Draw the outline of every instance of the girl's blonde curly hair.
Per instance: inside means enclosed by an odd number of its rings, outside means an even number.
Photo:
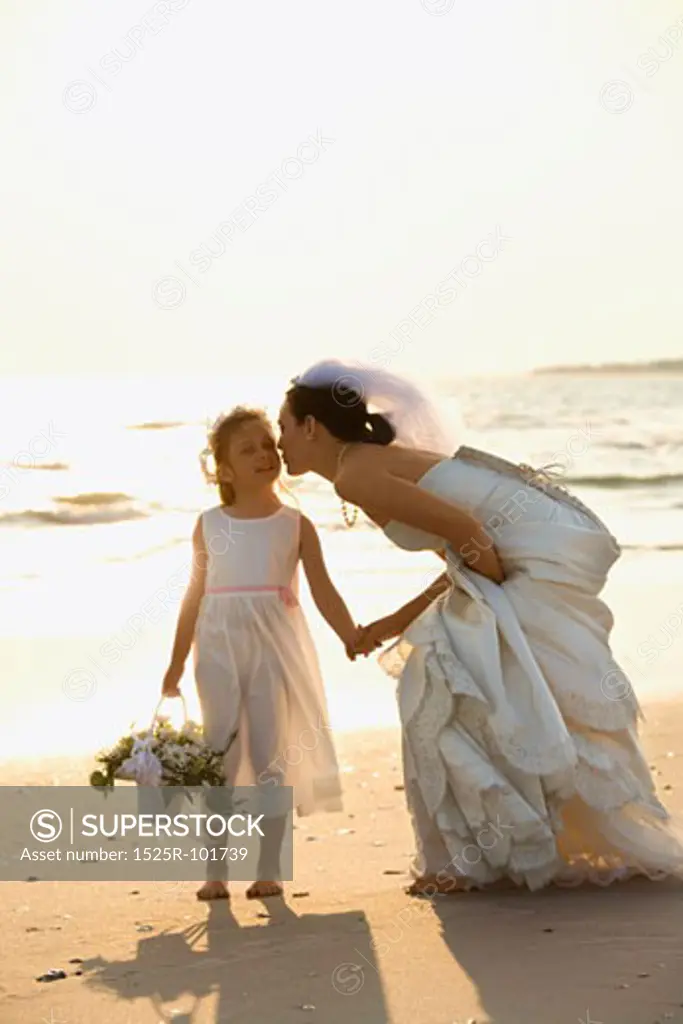
[[[228,413],[219,417],[210,429],[207,447],[200,453],[200,463],[204,477],[208,483],[214,484],[218,487],[222,505],[234,505],[236,495],[232,484],[219,478],[220,467],[228,462],[228,453],[230,441],[238,429],[247,423],[256,421],[262,423],[268,430],[272,431],[271,423],[263,410],[238,405]]]

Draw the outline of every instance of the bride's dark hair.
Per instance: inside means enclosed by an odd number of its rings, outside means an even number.
[[[349,443],[360,442],[387,446],[395,440],[396,432],[389,420],[382,414],[369,412],[362,394],[352,387],[342,387],[340,381],[332,385],[313,387],[294,382],[287,392],[286,397],[290,409],[297,422],[302,423],[307,416],[311,416],[320,423],[338,440]]]

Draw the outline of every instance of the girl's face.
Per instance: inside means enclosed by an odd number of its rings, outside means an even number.
[[[244,424],[236,430],[230,440],[228,448],[228,464],[226,477],[238,494],[240,489],[253,491],[261,486],[273,484],[280,475],[281,465],[274,436],[270,428],[260,421],[254,420]]]
[[[311,453],[310,436],[310,429],[305,423],[298,423],[292,412],[286,399],[281,408],[278,423],[280,430],[279,448],[282,453],[288,473],[292,476],[302,475],[311,469],[310,460]]]

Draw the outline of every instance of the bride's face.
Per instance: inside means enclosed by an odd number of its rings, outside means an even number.
[[[278,445],[283,457],[287,471],[292,476],[302,475],[311,469],[310,460],[311,453],[310,432],[307,428],[305,423],[298,423],[290,410],[289,403],[285,400],[280,411],[278,422],[280,433]]]

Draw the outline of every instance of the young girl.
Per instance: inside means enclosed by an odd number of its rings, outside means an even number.
[[[282,504],[274,490],[282,467],[271,426],[261,411],[238,407],[215,424],[202,462],[205,476],[218,485],[221,504],[201,514],[193,533],[193,572],[180,612],[171,662],[163,681],[162,694],[179,696],[179,684],[193,640],[195,647],[195,674],[207,742],[221,751],[236,730],[237,738],[226,756],[227,785],[271,784],[293,786],[298,814],[341,809],[338,764],[329,731],[326,701],[312,639],[298,603],[298,562],[302,562],[316,606],[352,657],[358,630],[326,570],[317,533],[310,521],[296,510]],[[249,899],[283,894],[278,878],[281,831],[269,829],[270,839],[262,844],[258,879],[246,892]],[[229,898],[223,863],[209,861],[211,872],[197,895],[199,899]],[[215,472],[208,472],[207,455],[213,456]]]

